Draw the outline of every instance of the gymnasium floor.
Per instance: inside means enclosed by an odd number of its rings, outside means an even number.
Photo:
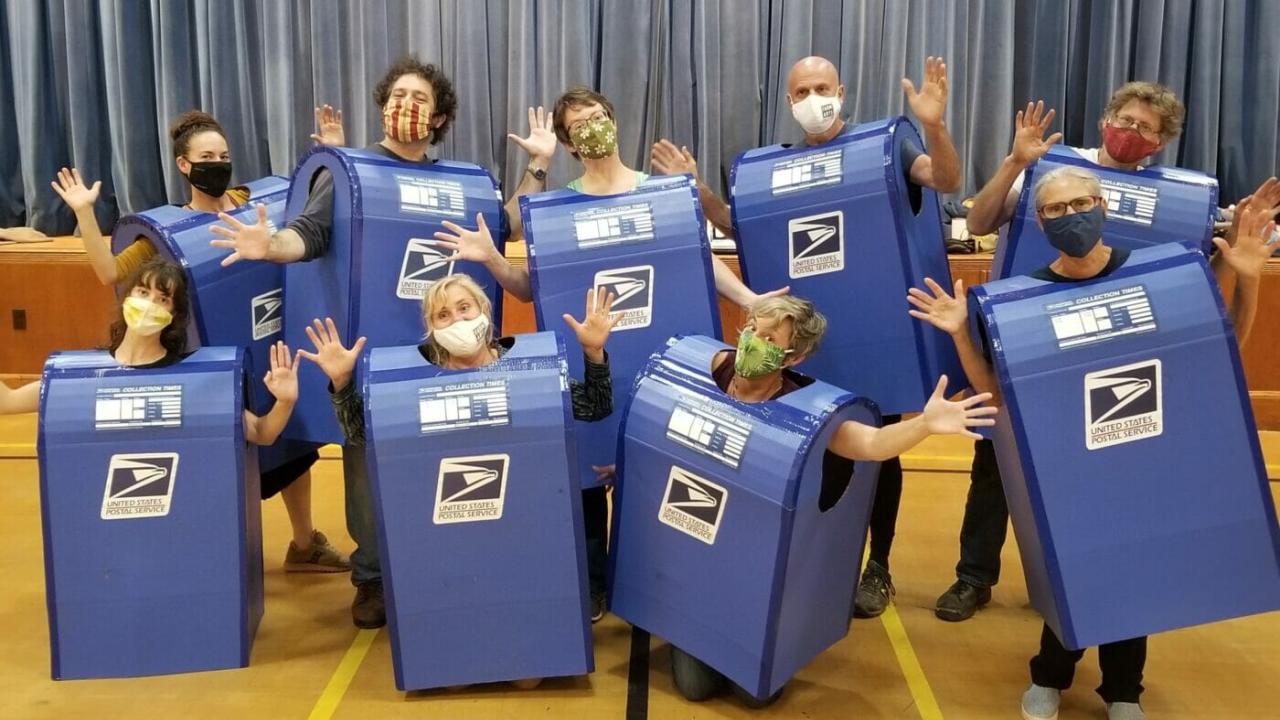
[[[953,719],[1018,718],[1018,698],[1028,682],[1026,663],[1035,650],[1041,621],[1030,611],[1012,532],[1004,553],[1005,573],[991,605],[967,623],[945,624],[932,617],[932,602],[953,580],[957,536],[967,484],[966,473],[908,470],[892,563],[898,591],[896,607],[879,620],[856,620],[849,636],[802,671],[788,686],[780,702],[766,711],[750,712],[729,697],[694,706],[678,697],[670,676],[668,646],[655,638],[649,645],[647,682],[641,662],[633,666],[631,629],[612,615],[594,628],[597,670],[591,677],[550,680],[531,692],[503,685],[405,695],[394,689],[386,632],[356,631],[348,616],[352,591],[346,576],[288,576],[279,569],[288,537],[287,519],[279,499],[263,505],[267,607],[248,669],[128,680],[51,682],[44,596],[37,465],[33,457],[34,419],[23,416],[0,419],[0,575],[6,579],[0,605],[0,631],[5,637],[0,655],[0,718],[448,718],[452,719],[595,718],[890,718]],[[1158,635],[1150,644],[1144,704],[1152,719],[1280,718],[1280,613]],[[315,520],[337,545],[349,550],[342,515],[340,463],[324,459],[315,470]],[[1103,706],[1092,690],[1100,681],[1094,652],[1081,662],[1073,690],[1064,695],[1061,719],[1106,718]],[[926,444],[904,463],[910,468],[956,468],[967,462],[968,444],[950,439]],[[1273,465],[1280,456],[1280,439],[1264,438]],[[1280,500],[1280,483],[1272,483],[1273,494]]]

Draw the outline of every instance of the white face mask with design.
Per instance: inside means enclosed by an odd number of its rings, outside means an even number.
[[[818,135],[828,130],[838,118],[841,109],[842,101],[839,95],[827,96],[812,93],[803,100],[792,103],[791,110],[794,118],[809,135]]]
[[[489,319],[485,314],[481,314],[476,317],[468,320],[459,320],[444,328],[432,331],[432,336],[437,344],[452,356],[462,358],[473,357],[483,348],[489,339],[490,323]]]

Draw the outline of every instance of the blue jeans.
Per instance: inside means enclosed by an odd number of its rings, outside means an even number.
[[[350,555],[352,583],[358,586],[367,582],[381,580],[381,572],[376,523],[367,470],[365,446],[347,443],[343,449],[343,463],[345,494],[345,508],[348,533],[357,545],[356,550]]]
[[[956,568],[957,578],[970,585],[981,588],[990,588],[998,582],[1001,563],[1000,553],[1007,536],[1009,514],[993,443],[986,439],[975,442],[975,452],[971,470],[971,481],[960,536],[960,560]]]

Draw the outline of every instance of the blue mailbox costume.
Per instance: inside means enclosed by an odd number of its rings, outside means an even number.
[[[719,336],[721,332],[710,250],[696,186],[688,175],[650,179],[628,194],[597,196],[566,190],[520,197],[522,219],[529,248],[530,273],[538,328],[544,330],[560,322],[562,314],[580,312],[586,289],[594,288],[616,294],[613,314],[623,314],[610,339],[615,408],[624,408],[635,378],[649,354],[661,347],[672,335],[685,332]],[[598,484],[591,466],[615,463],[620,412],[610,418],[577,427],[579,474],[583,488]],[[570,357],[571,372],[578,377],[583,372],[581,356]]]
[[[855,463],[850,479],[850,464],[825,451],[832,435],[846,419],[879,426],[879,412],[872,402],[816,380],[772,402],[741,404],[722,392],[711,377],[711,359],[727,345],[704,337],[679,337],[651,358],[640,375],[623,425],[622,474],[614,499],[615,550],[611,558],[611,610],[620,617],[673,643],[762,699],[772,694],[814,657],[846,635],[879,463]]]
[[[437,161],[428,166],[406,164],[369,151],[317,146],[300,160],[290,190],[286,217],[294,218],[302,211],[317,173],[327,169],[334,180],[332,239],[328,253],[310,262],[289,264],[285,270],[288,301],[285,307],[285,335],[291,347],[308,346],[304,328],[315,318],[333,317],[343,338],[367,337],[372,346],[417,342],[423,335],[421,301],[430,285],[452,273],[466,273],[483,287],[493,307],[493,322],[500,327],[502,290],[484,267],[478,263],[446,261],[448,254],[428,244],[446,221],[473,228],[476,214],[482,212],[501,252],[505,241],[505,217],[497,184],[487,170],[468,163]],[[312,441],[341,443],[343,439],[326,396],[327,381],[319,369],[305,364],[299,372],[300,398],[285,436]]]
[[[1005,278],[1028,274],[1052,262],[1057,256],[1038,224],[1032,195],[1037,180],[1052,169],[1065,166],[1083,167],[1101,180],[1107,211],[1105,233],[1110,245],[1132,250],[1175,241],[1208,254],[1214,249],[1211,242],[1218,195],[1216,178],[1194,171],[1160,166],[1134,171],[1112,169],[1092,162],[1070,147],[1056,146],[1026,171],[1021,195],[1015,213],[998,245],[992,268],[994,278]]]
[[[588,674],[594,667],[586,601],[586,576],[581,501],[574,475],[573,429],[564,345],[555,333],[516,336],[514,347],[492,364],[476,370],[450,371],[425,361],[417,346],[373,349],[364,362],[365,421],[397,687],[406,690],[523,678]]]
[[[162,369],[123,368],[106,352],[70,352],[53,354],[44,369],[38,440],[47,595],[54,679],[125,677],[245,667],[263,608],[261,533],[257,462],[243,437],[243,350],[205,347],[178,364]]]
[[[1067,649],[1075,649],[1280,608],[1280,536],[1236,342],[1215,282],[1202,255],[1175,242],[1133,252],[1123,267],[1100,279],[1068,284],[1016,277],[975,287],[970,297],[973,324],[986,336],[1007,410],[997,417],[995,440],[1001,472],[1033,604]]]
[[[930,190],[909,185],[903,144],[924,145],[914,127],[904,117],[855,126],[819,147],[769,147],[748,151],[737,157],[731,175],[733,221],[745,279],[754,288],[790,287],[793,294],[807,298],[828,315],[839,313],[839,322],[832,323],[818,352],[805,362],[808,372],[840,386],[857,388],[873,399],[887,415],[920,410],[943,372],[956,380],[963,377],[953,345],[944,333],[911,319],[901,308],[909,287],[920,286],[926,275],[949,287],[950,279],[936,194]]]
[[[121,218],[112,235],[113,252],[120,253],[140,237],[149,240],[159,255],[179,265],[186,275],[191,306],[187,335],[189,351],[202,346],[247,347],[246,374],[253,376],[268,369],[270,346],[283,338],[284,302],[284,269],[272,263],[237,263],[225,268],[220,265],[227,252],[210,246],[209,241],[216,237],[209,229],[217,222],[217,215],[168,205]],[[250,202],[228,214],[245,223],[256,223],[256,204],[266,205],[269,224],[282,227],[289,184],[287,178],[269,176],[245,185],[250,194]],[[314,449],[314,445],[281,439],[273,446],[258,448],[260,470],[269,471]],[[261,382],[252,384],[252,409],[270,407],[274,400]]]

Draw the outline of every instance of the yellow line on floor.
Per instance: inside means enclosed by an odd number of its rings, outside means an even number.
[[[359,631],[334,672],[321,695],[312,709],[308,720],[329,720],[335,712],[379,631],[366,629]]]
[[[908,686],[921,720],[942,720],[943,716],[929,684],[910,642],[895,606],[891,602],[882,615],[881,619]]]

